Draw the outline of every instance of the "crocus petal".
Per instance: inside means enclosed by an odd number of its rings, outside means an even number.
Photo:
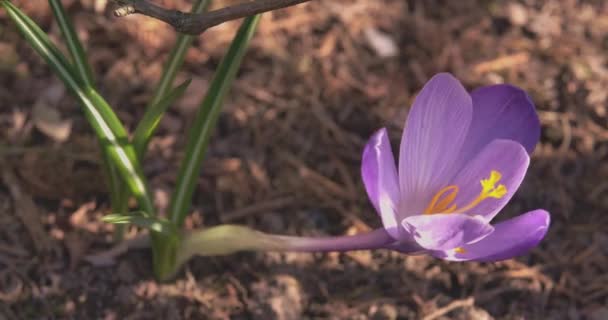
[[[484,148],[487,144],[496,139],[506,139],[519,142],[531,154],[540,137],[540,123],[532,101],[525,91],[512,85],[501,84],[478,88],[471,93],[473,104],[473,117],[462,152],[460,162],[465,162]]]
[[[418,214],[422,212],[432,197],[455,174],[453,166],[463,144],[472,118],[472,99],[460,82],[451,75],[444,73],[435,76],[428,82],[417,96],[407,119],[400,146],[399,163],[399,175],[401,195],[401,200],[399,213],[402,219],[409,214]]]
[[[429,250],[447,250],[456,248],[469,243],[473,243],[485,237],[495,229],[492,226],[480,218],[462,214],[433,214],[431,215],[421,215],[411,216],[403,220],[402,224],[404,228],[422,248]]]
[[[458,261],[472,260],[479,261],[496,261],[508,259],[524,254],[537,245],[545,236],[550,223],[550,216],[547,211],[539,209],[521,215],[497,224],[496,223],[494,232],[476,243],[462,246],[462,250],[457,253],[453,251],[440,252],[433,255],[447,260]]]
[[[398,174],[396,170],[395,161],[386,129],[382,128],[373,135],[368,142],[363,152],[361,172],[366,191],[370,200],[381,217],[385,230],[397,240],[398,235],[399,223],[397,222],[395,213],[399,198]]]
[[[479,215],[489,222],[506,204],[511,198],[518,188],[523,180],[529,164],[529,158],[528,154],[522,145],[514,141],[508,140],[495,140],[489,144],[472,160],[460,171],[450,184],[459,188],[455,203],[458,208],[464,208],[478,197],[482,189],[480,181],[489,177],[492,171],[498,171],[502,176],[497,185],[502,184],[506,187],[507,191],[505,195],[499,199],[493,198],[487,198],[465,213],[470,214]]]

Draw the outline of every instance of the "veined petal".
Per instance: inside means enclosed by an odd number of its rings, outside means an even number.
[[[410,213],[418,214],[423,211],[435,192],[445,185],[454,176],[455,170],[454,165],[464,142],[472,117],[472,101],[470,96],[458,80],[449,74],[443,73],[435,76],[426,84],[415,100],[407,119],[400,146],[399,163],[399,176],[401,196],[400,210],[401,218]]]
[[[467,212],[467,214],[480,216],[489,222],[506,204],[511,199],[523,180],[529,164],[529,158],[528,154],[522,145],[514,141],[508,140],[495,140],[490,143],[469,162],[457,175],[449,184],[460,187],[455,203],[458,208],[464,208],[478,197],[482,189],[481,180],[486,179],[490,176],[492,171],[496,171],[500,173],[501,177],[497,184],[503,184],[506,188],[506,193],[500,198],[488,198],[482,201]]]
[[[470,260],[479,261],[498,261],[512,258],[524,254],[536,246],[545,236],[548,230],[550,223],[550,215],[547,211],[539,209],[521,215],[497,224],[496,223],[494,232],[481,240],[475,243],[462,246],[462,250],[457,250],[460,252],[448,251],[435,253],[434,255],[447,260],[458,261],[466,261]]]
[[[397,240],[398,234],[399,224],[396,215],[397,206],[399,202],[399,193],[398,177],[395,165],[395,161],[386,129],[382,128],[375,133],[369,140],[363,152],[361,172],[366,191],[370,200],[381,217],[384,227],[389,234]]]
[[[476,154],[492,141],[496,139],[506,139],[515,141],[524,146],[528,153],[532,153],[540,137],[540,122],[533,103],[529,96],[520,88],[506,84],[499,84],[478,88],[471,93],[473,104],[473,117],[465,143],[462,149],[461,162]]]
[[[402,224],[404,228],[422,248],[429,250],[448,250],[456,248],[466,244],[473,243],[482,239],[492,233],[494,228],[482,219],[462,214],[434,214],[432,215],[421,215],[411,216],[403,220]]]

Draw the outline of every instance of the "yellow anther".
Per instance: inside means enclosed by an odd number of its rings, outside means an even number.
[[[486,195],[489,197],[490,197],[498,199],[502,198],[507,193],[507,189],[505,185],[501,184]]]
[[[452,185],[443,188],[435,194],[428,206],[424,211],[424,214],[447,213],[464,213],[476,207],[479,203],[488,198],[500,199],[506,195],[508,190],[504,184],[496,185],[502,179],[502,174],[496,170],[492,170],[489,177],[480,181],[482,188],[481,192],[475,199],[465,206],[461,208],[457,208],[453,203],[459,190],[458,186]]]
[[[454,252],[457,253],[462,254],[466,253],[466,250],[465,249],[461,247],[458,247],[454,249]]]
[[[482,186],[482,193],[488,193],[495,188],[496,183],[501,180],[502,176],[502,174],[496,170],[492,170],[488,179],[482,179],[480,182]]]

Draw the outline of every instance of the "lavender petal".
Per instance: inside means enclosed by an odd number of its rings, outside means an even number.
[[[404,228],[422,248],[429,250],[447,250],[456,248],[465,244],[476,242],[492,233],[494,228],[482,219],[462,214],[434,214],[430,215],[421,215],[411,216],[403,220],[402,224]]]
[[[540,137],[540,123],[532,101],[525,91],[512,85],[501,84],[478,88],[471,93],[473,104],[473,118],[462,152],[460,162],[465,163],[468,159],[476,154],[492,141],[496,139],[505,139],[517,141],[524,146],[528,153],[532,152]]]
[[[506,185],[507,193],[500,199],[492,198],[488,198],[482,201],[466,214],[482,216],[488,222],[505,206],[519,187],[526,173],[529,163],[529,157],[524,147],[515,141],[507,140],[495,140],[489,144],[474,158],[464,167],[449,184],[459,186],[459,191],[455,203],[458,208],[463,208],[468,204],[478,197],[482,189],[480,181],[488,178],[493,170],[497,171],[503,176],[498,183]]]
[[[408,116],[400,145],[399,164],[399,173],[401,200],[399,213],[401,218],[422,212],[436,191],[445,185],[455,172],[453,165],[465,140],[472,117],[472,101],[470,96],[458,80],[449,74],[443,73],[435,76],[428,82],[417,96]]]
[[[545,236],[548,230],[550,223],[550,214],[544,210],[538,209],[505,221],[495,225],[495,231],[478,242],[462,246],[461,254],[451,251],[437,252],[433,255],[446,260],[459,261],[466,261],[470,260],[487,262],[504,260],[524,254],[536,246]]]
[[[368,142],[363,152],[361,172],[364,184],[369,198],[382,220],[384,228],[396,239],[399,237],[399,224],[396,218],[396,211],[399,200],[399,191],[398,178],[394,158],[386,129],[382,128],[373,135]]]

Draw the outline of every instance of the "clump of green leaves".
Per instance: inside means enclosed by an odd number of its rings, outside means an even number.
[[[103,220],[117,225],[116,239],[121,239],[123,225],[130,224],[149,229],[151,233],[155,275],[160,280],[164,280],[174,274],[177,267],[177,251],[182,240],[181,227],[189,210],[196,181],[209,140],[218,118],[224,99],[228,92],[259,20],[259,15],[249,17],[244,20],[214,76],[208,91],[201,103],[193,125],[189,130],[185,156],[181,164],[177,181],[171,200],[167,219],[158,217],[142,169],[141,162],[146,151],[148,143],[167,108],[184,93],[190,81],[185,82],[173,87],[176,75],[183,62],[185,54],[193,39],[191,35],[180,35],[177,39],[155,92],[131,138],[113,109],[96,89],[93,75],[84,49],[60,0],[48,0],[69,51],[68,56],[61,52],[38,25],[8,0],[0,0],[0,4],[6,11],[26,40],[47,63],[79,102],[81,107],[99,142],[102,153],[104,168],[108,181],[112,212]],[[194,3],[192,13],[204,12],[210,0],[199,0]],[[131,195],[137,200],[139,211],[128,213],[128,200]]]

